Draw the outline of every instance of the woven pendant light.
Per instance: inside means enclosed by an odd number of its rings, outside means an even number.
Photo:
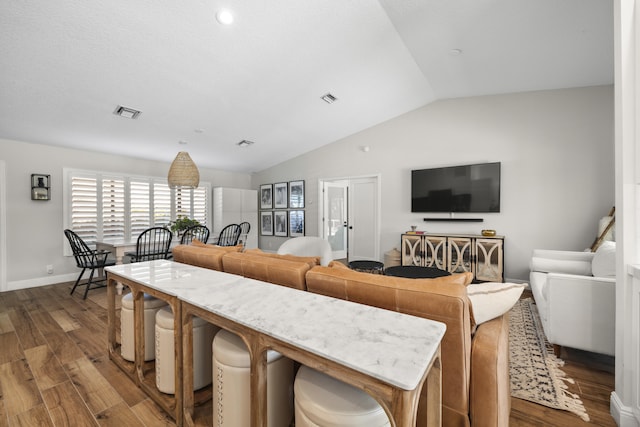
[[[168,184],[170,188],[197,188],[199,184],[199,172],[197,167],[187,152],[179,152],[170,167],[168,174]]]

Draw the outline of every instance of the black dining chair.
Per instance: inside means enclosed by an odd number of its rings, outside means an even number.
[[[79,284],[86,270],[89,269],[90,273],[82,299],[86,299],[92,284],[98,284],[93,289],[106,286],[106,279],[102,273],[102,269],[107,266],[112,266],[116,263],[114,259],[109,259],[110,252],[93,250],[85,243],[83,239],[70,229],[65,229],[64,233],[68,240],[72,250],[76,263],[77,267],[82,269],[70,293],[71,295]],[[94,281],[94,274],[96,270],[100,271],[100,278]]]
[[[241,229],[240,234],[240,239],[238,239],[242,242],[243,246],[246,246],[247,237],[249,233],[251,227],[249,222],[241,222],[239,225]]]
[[[127,252],[126,255],[130,257],[131,262],[139,262],[160,259],[168,259],[170,255],[170,247],[173,235],[169,229],[162,227],[151,227],[142,232],[138,237],[135,252]]]
[[[203,243],[207,243],[210,234],[210,230],[206,226],[202,225],[197,225],[188,228],[185,230],[181,238],[181,244],[189,244],[195,239],[196,239]]]
[[[222,229],[220,233],[216,244],[219,246],[233,246],[237,245],[240,235],[241,229],[238,224],[229,224]]]

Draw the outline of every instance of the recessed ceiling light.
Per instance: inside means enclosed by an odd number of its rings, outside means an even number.
[[[113,114],[126,118],[132,119],[136,119],[141,113],[141,111],[119,105],[118,105],[116,109],[114,110]]]
[[[451,55],[453,56],[457,56],[462,54],[462,50],[460,49],[452,49],[450,52]]]
[[[334,95],[330,94],[332,93],[328,93],[324,95],[320,98],[329,104],[331,104],[338,100],[337,99]]]
[[[247,140],[243,140],[236,143],[237,146],[242,147],[247,147],[255,143],[252,141]]]
[[[216,13],[216,20],[221,24],[225,25],[229,25],[233,23],[234,18],[232,14],[229,10],[225,9],[222,9]]]

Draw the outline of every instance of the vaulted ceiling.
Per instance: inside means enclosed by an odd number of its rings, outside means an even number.
[[[199,166],[246,172],[258,171],[439,99],[608,84],[613,84],[613,2],[607,0],[192,0],[185,2],[165,0],[71,0],[59,1],[7,0],[0,3],[0,138],[84,149],[170,162],[178,151],[188,151]],[[119,105],[142,111],[135,120],[112,114]],[[216,20],[216,14],[226,7],[233,13],[234,23],[225,26]],[[320,98],[328,92],[338,99],[330,105]],[[247,148],[235,145],[243,139],[255,142]]]

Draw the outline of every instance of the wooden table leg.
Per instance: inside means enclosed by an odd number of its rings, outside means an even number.
[[[267,349],[261,343],[258,335],[251,337],[251,341],[248,346],[250,353],[250,374],[251,408],[251,425],[258,427],[267,427],[268,418],[267,413]]]

